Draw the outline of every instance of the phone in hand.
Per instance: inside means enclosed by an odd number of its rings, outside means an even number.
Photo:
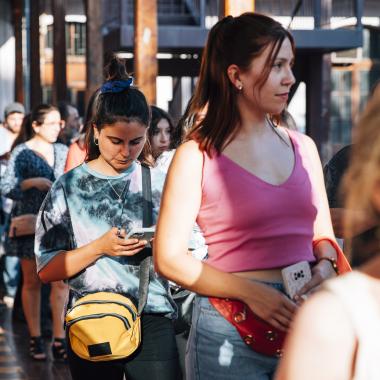
[[[302,261],[300,262],[282,269],[282,276],[284,285],[286,292],[291,299],[294,299],[294,297],[304,285],[310,281],[312,277],[310,266],[307,261]]]
[[[148,243],[147,247],[150,247],[150,242],[154,235],[155,231],[155,226],[151,227],[147,227],[149,228],[143,227],[135,227],[130,230],[126,236],[126,239],[131,239],[146,240]]]

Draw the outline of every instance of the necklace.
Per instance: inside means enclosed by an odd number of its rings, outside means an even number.
[[[126,181],[126,184],[125,184],[123,189],[120,195],[115,189],[110,181],[110,180],[107,179],[107,181],[109,185],[118,198],[117,200],[120,204],[122,201],[122,196],[123,196],[126,189],[130,182],[130,180]]]
[[[120,239],[121,235],[122,221],[124,207],[124,203],[122,203],[122,198],[126,190],[127,190],[128,193],[130,183],[131,181],[130,179],[126,181],[126,182],[120,195],[113,186],[109,180],[107,179],[108,184],[116,195],[118,199],[117,200],[118,203],[121,204],[121,209],[119,218],[119,222],[117,228],[117,235]]]

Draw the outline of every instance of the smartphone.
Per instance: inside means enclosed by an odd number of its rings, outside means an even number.
[[[155,232],[155,227],[143,228],[145,227],[133,227],[126,236],[126,239],[132,239],[145,240],[148,242],[148,246],[150,246],[150,241],[153,237]]]
[[[282,269],[282,276],[284,285],[286,292],[291,299],[295,298],[294,297],[304,285],[310,281],[312,277],[310,266],[307,261],[300,262]]]

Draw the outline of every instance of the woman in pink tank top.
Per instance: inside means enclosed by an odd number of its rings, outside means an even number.
[[[326,196],[321,165],[316,147],[311,139],[294,131],[290,132],[276,125],[274,121],[286,106],[290,90],[295,81],[292,71],[294,56],[294,41],[289,32],[271,18],[255,13],[246,13],[238,17],[229,16],[221,20],[211,29],[203,56],[199,79],[191,105],[192,114],[207,109],[203,120],[194,125],[188,136],[188,141],[177,150],[167,177],[155,239],[155,264],[157,272],[200,295],[195,300],[192,328],[188,343],[186,363],[187,379],[271,379],[279,359],[268,354],[267,346],[280,339],[281,334],[287,331],[302,296],[315,289],[326,279],[336,275],[336,261],[341,258],[337,251]],[[311,279],[292,300],[285,295],[282,286],[281,269],[300,261],[307,261],[313,264]],[[187,244],[192,227],[196,221],[201,228],[208,246],[209,258],[206,262],[198,261],[187,254]],[[265,324],[258,327],[265,336],[260,343],[255,331],[242,334],[242,326],[256,318]],[[228,314],[228,309],[243,305],[243,310],[232,315]],[[313,240],[323,236],[327,239],[313,245]],[[223,299],[240,301],[234,303]]]

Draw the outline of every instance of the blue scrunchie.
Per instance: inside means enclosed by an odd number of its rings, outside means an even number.
[[[102,94],[107,93],[119,93],[127,89],[132,85],[133,79],[131,76],[128,80],[114,80],[108,81],[103,84],[100,89],[100,93]]]

